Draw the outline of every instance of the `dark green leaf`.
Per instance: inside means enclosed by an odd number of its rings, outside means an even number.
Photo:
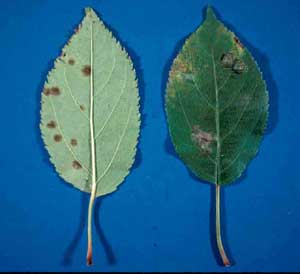
[[[187,39],[182,49],[174,61],[169,76],[166,98],[166,107],[170,133],[176,150],[179,155],[189,168],[199,177],[211,183],[222,185],[235,181],[242,173],[251,159],[256,155],[267,122],[268,98],[265,82],[263,81],[261,73],[255,61],[248,50],[244,47],[234,33],[225,28],[223,24],[216,18],[211,8],[208,8],[206,19],[202,25]]]

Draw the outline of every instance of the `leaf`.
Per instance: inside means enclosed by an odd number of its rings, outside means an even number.
[[[76,31],[62,51],[61,56],[56,59],[54,67],[49,73],[44,88],[42,96],[41,123],[40,127],[43,139],[56,170],[63,179],[82,191],[91,193],[88,228],[89,246],[88,263],[91,264],[91,214],[95,197],[101,196],[115,191],[119,184],[123,182],[134,160],[140,123],[140,116],[138,103],[139,99],[136,78],[132,63],[126,52],[106,28],[91,8],[85,8],[86,15]]]
[[[219,190],[220,186],[232,183],[242,174],[250,160],[256,155],[266,125],[268,113],[268,96],[265,83],[258,67],[250,53],[233,33],[227,29],[216,17],[212,9],[208,7],[205,21],[186,41],[182,49],[174,61],[169,76],[166,95],[166,110],[171,138],[177,152],[186,165],[200,178],[216,185],[216,203],[219,199]],[[224,264],[230,264],[227,259],[225,254]],[[221,254],[223,248],[220,243]]]

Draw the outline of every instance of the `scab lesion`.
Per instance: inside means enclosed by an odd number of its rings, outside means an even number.
[[[233,38],[233,39],[236,44],[237,44],[240,49],[243,49],[244,47],[244,46],[236,36]]]
[[[43,92],[45,96],[49,96],[51,93],[51,89],[49,88],[44,88]]]
[[[82,72],[84,76],[89,76],[91,73],[91,66],[90,65],[86,65],[82,68]]]
[[[242,60],[238,59],[239,60],[236,60],[232,68],[232,69],[235,73],[239,74],[243,73],[246,69],[246,65],[245,64]]]
[[[222,64],[224,68],[232,68],[232,67],[234,63],[236,58],[232,52],[228,52],[223,54],[222,53],[221,60],[221,64]]]
[[[48,122],[46,126],[48,127],[46,128],[52,129],[56,128],[56,122],[52,120]]]
[[[194,125],[192,129],[191,138],[193,142],[197,145],[204,154],[211,154],[212,150],[212,144],[215,140],[215,138],[212,133],[207,132],[201,129],[199,125]]]
[[[59,88],[60,87],[55,86],[50,88],[49,87],[45,87],[43,91],[44,95],[48,96],[50,95],[57,96],[61,94],[61,92]]]
[[[77,139],[73,138],[70,140],[70,144],[73,146],[77,146],[78,144],[78,143]]]
[[[226,69],[231,69],[234,73],[239,74],[240,74],[246,71],[247,69],[247,67],[243,60],[241,59],[233,53],[231,52],[227,52],[223,54],[222,55],[220,61],[222,66]]]
[[[179,55],[175,60],[172,66],[172,68],[170,72],[170,78],[176,78],[180,79],[191,80],[193,79],[191,66],[183,57]]]
[[[55,134],[53,137],[54,141],[58,143],[59,141],[60,143],[62,139],[62,135],[60,134]]]
[[[68,63],[69,65],[73,66],[75,64],[75,60],[73,58],[69,58]]]
[[[72,165],[73,168],[77,170],[81,169],[82,167],[82,166],[79,161],[75,160],[73,160]]]

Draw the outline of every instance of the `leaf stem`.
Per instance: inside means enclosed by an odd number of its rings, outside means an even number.
[[[216,127],[216,139],[217,143],[216,154],[215,177],[216,181],[216,236],[217,244],[220,256],[221,256],[224,266],[229,266],[231,265],[229,260],[226,255],[225,251],[223,247],[221,236],[220,212],[220,184],[219,186],[220,178],[220,164],[221,148],[220,125],[220,120],[219,115],[220,117],[219,106],[219,89],[217,81],[216,72],[216,67],[214,57],[214,53],[213,48],[211,54],[212,58],[213,74],[214,78],[215,94],[215,99],[216,103],[215,107],[216,111],[215,119]]]
[[[90,199],[89,203],[88,214],[88,245],[87,256],[86,261],[87,259],[87,264],[88,266],[92,265],[92,215],[94,202],[96,194],[96,186],[95,188],[93,184],[93,188],[92,190]]]
[[[220,185],[218,184],[216,184],[216,237],[218,249],[223,263],[226,267],[230,266],[231,264],[226,254],[222,243],[221,232],[220,212]]]
[[[92,180],[92,185],[91,194],[88,211],[88,240],[87,261],[87,265],[92,265],[92,216],[94,201],[95,200],[97,187],[96,186],[97,179],[96,174],[96,154],[95,149],[94,126],[94,103],[93,99],[94,99],[93,76],[93,22],[91,22],[91,26],[90,55],[90,114],[89,118],[90,130],[90,150],[91,154]]]

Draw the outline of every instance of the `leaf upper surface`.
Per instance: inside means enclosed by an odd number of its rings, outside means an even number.
[[[182,49],[174,60],[169,76],[166,94],[166,108],[170,134],[176,150],[180,157],[197,176],[211,183],[224,184],[230,183],[237,179],[245,169],[248,163],[256,154],[266,125],[268,113],[268,95],[265,84],[258,66],[248,50],[243,46],[234,33],[228,30],[216,17],[211,8],[207,8],[206,21],[187,39]]]

